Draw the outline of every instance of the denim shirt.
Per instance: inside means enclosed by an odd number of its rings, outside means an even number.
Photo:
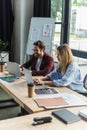
[[[53,80],[53,84],[56,86],[65,86],[73,90],[81,92],[83,89],[83,83],[80,70],[78,65],[74,62],[71,62],[68,66],[65,74],[63,76],[62,73],[59,73],[56,68],[51,72],[47,75],[50,79],[52,82]]]

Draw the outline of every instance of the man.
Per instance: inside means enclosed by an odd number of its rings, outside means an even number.
[[[40,75],[44,76],[51,72],[54,68],[54,61],[52,57],[46,53],[45,52],[45,44],[41,41],[39,41],[41,40],[34,42],[33,46],[34,44],[33,52],[34,50],[34,52],[29,61],[28,61],[22,65],[21,66],[22,69],[24,67],[28,69],[30,67],[31,67],[31,71],[33,76],[37,76],[35,75],[39,76]]]

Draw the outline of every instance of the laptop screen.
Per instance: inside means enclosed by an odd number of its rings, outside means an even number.
[[[16,76],[17,77],[21,77],[20,69],[19,64],[18,64],[14,62],[7,62],[7,69],[9,73]]]
[[[27,83],[33,83],[34,85],[34,83],[31,72],[27,69],[23,67],[23,72],[26,79]]]

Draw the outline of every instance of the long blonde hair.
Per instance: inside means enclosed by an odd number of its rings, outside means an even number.
[[[57,46],[57,50],[59,51],[59,54],[61,58],[61,62],[59,63],[58,72],[63,72],[64,75],[65,73],[67,68],[70,63],[70,62],[74,61],[74,58],[71,50],[67,44],[61,44],[58,48]]]

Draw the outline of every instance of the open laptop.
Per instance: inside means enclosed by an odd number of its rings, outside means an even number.
[[[38,86],[39,85],[43,85],[41,84],[35,84],[33,80],[31,72],[27,69],[23,67],[23,73],[25,77],[28,84],[32,84]]]
[[[44,85],[44,86],[41,84],[35,84],[33,80],[31,72],[27,69],[25,68],[23,68],[23,72],[25,77],[28,84],[35,85],[36,86],[40,85],[43,86],[39,88],[35,88],[35,93],[38,94],[58,94],[59,93],[55,88],[51,88],[47,85]]]
[[[34,82],[30,71],[27,69],[23,67],[23,73],[26,79],[27,83],[32,84],[34,84]]]
[[[7,69],[9,73],[13,75],[17,78],[20,78],[21,76],[19,64],[14,62],[7,62]]]

